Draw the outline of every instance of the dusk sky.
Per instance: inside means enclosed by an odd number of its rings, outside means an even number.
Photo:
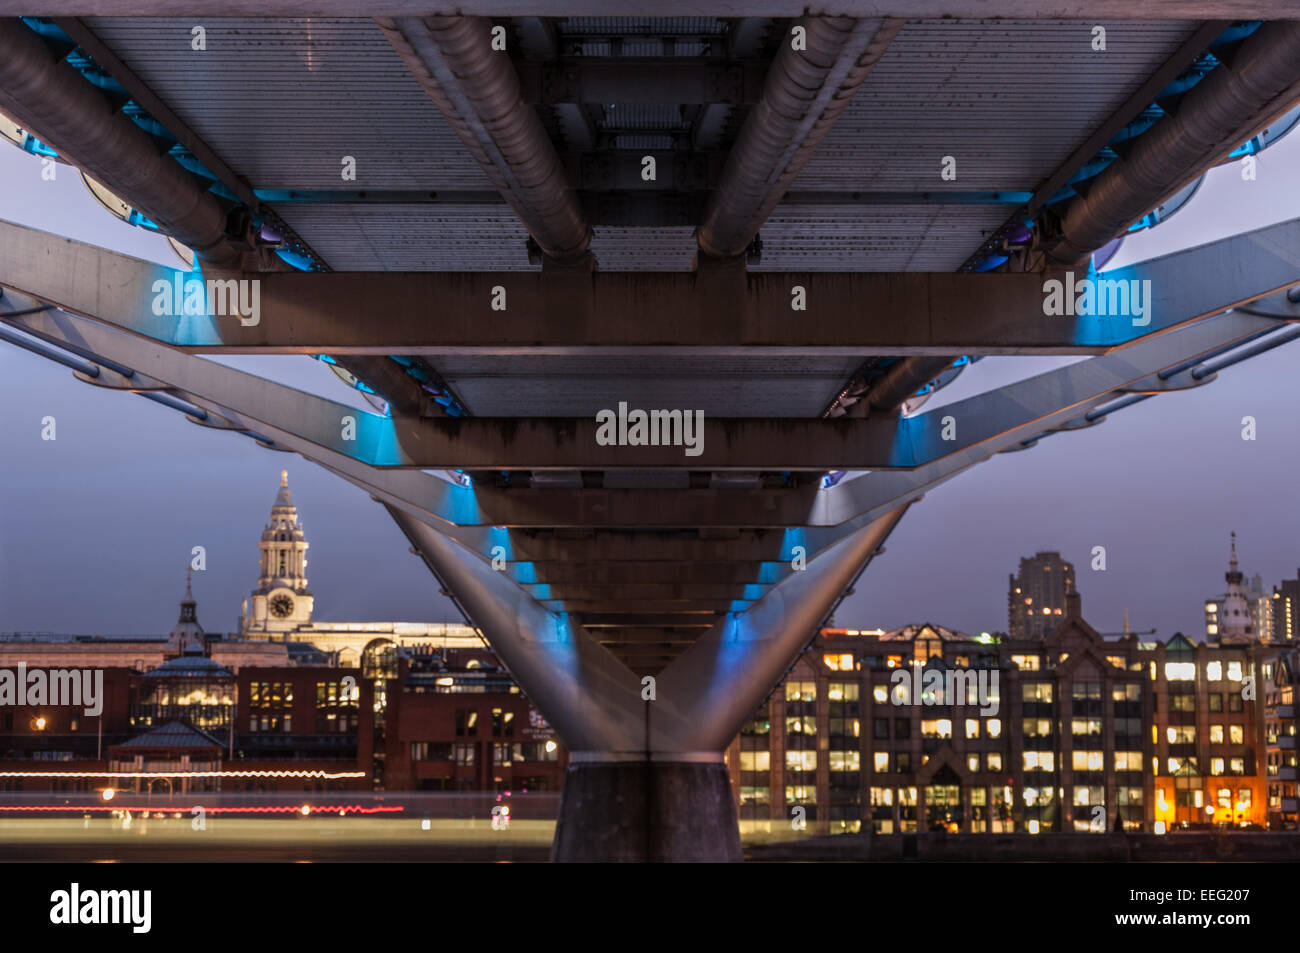
[[[138,397],[83,385],[62,367],[0,341],[0,629],[85,634],[163,634],[174,624],[192,546],[207,547],[207,571],[194,574],[200,621],[210,633],[235,630],[240,601],[256,584],[259,538],[284,467],[310,542],[308,575],[319,621],[460,621],[383,509],[362,491],[294,455],[266,451],[246,437],[195,427],[177,413]],[[1022,556],[1053,549],[1075,564],[1085,617],[1103,633],[1120,630],[1126,606],[1134,629],[1201,635],[1204,599],[1223,592],[1230,530],[1236,530],[1243,572],[1262,575],[1267,589],[1298,572],[1300,538],[1294,491],[1300,470],[1300,378],[1293,371],[1300,344],[1292,343],[1226,371],[1209,386],[1144,402],[1087,431],[1053,436],[1027,452],[998,456],[933,491],[907,515],[836,617],[839,626],[873,628],[927,621],[974,633],[1007,628],[1007,578]],[[1292,135],[1259,157],[1257,181],[1243,183],[1235,164],[1213,171],[1190,205],[1167,223],[1128,240],[1113,265],[1131,263],[1300,215],[1300,135]],[[56,182],[41,181],[39,159],[0,145],[0,217],[167,264],[178,261],[160,237],[118,222],[94,202],[70,167],[60,166]],[[974,364],[927,409],[1072,361],[1000,357]],[[357,403],[354,394],[311,358],[240,358],[227,362],[336,399]],[[1107,572],[1090,571],[1090,551],[1106,546]],[[1257,440],[1241,440],[1241,419],[1250,414],[1258,423]],[[57,419],[57,441],[40,440],[41,417]]]

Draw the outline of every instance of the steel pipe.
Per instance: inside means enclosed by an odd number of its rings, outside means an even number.
[[[762,96],[746,120],[725,165],[719,187],[711,196],[698,229],[699,249],[709,256],[723,258],[742,254],[904,24],[902,20],[860,20],[842,17],[804,17],[794,25],[805,30],[806,49],[796,50],[791,37],[784,40],[765,81]]]
[[[2,19],[0,27],[0,110],[56,149],[60,155],[131,204],[168,234],[210,262],[220,265],[235,265],[241,255],[226,237],[226,212],[215,198],[198,185],[196,178],[159,151],[153,139],[122,113],[117,112],[100,91],[66,63],[57,60],[45,43],[18,19]]]
[[[565,264],[582,260],[588,251],[592,233],[573,190],[569,187],[559,155],[534,110],[524,102],[518,75],[508,55],[492,48],[491,21],[482,17],[435,16],[422,18],[379,18],[375,21],[418,81],[508,203],[510,203],[546,257]]]

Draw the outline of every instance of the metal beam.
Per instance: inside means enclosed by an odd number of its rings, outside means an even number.
[[[522,100],[518,75],[509,57],[493,49],[491,23],[487,18],[459,16],[416,16],[375,20],[417,80],[514,210],[545,255],[558,262],[571,263],[585,259],[592,236],[575,196],[566,183],[562,164],[536,112]]]
[[[1146,315],[1046,316],[1044,282],[1085,279],[1058,274],[818,273],[750,274],[739,288],[690,273],[600,273],[578,275],[537,273],[279,273],[225,276],[259,281],[259,317],[254,325],[233,314],[185,319],[153,312],[159,293],[197,276],[12,223],[0,222],[0,282],[32,297],[194,353],[411,354],[650,354],[740,355],[753,348],[763,353],[906,354],[1094,354],[1225,310],[1300,283],[1300,218],[1102,274],[1101,279],[1150,288]],[[790,310],[795,288],[803,288],[805,311]],[[437,321],[428,316],[433,301],[439,304]]]
[[[1296,13],[1293,0],[1165,0],[1153,5],[1136,4],[1128,0],[890,0],[840,0],[833,4],[809,4],[804,0],[659,0],[653,9],[656,17],[760,17],[787,18],[826,12],[855,17],[1068,19],[1175,20],[1217,17],[1232,19],[1262,19],[1287,17]],[[423,16],[433,12],[449,14],[466,13],[486,17],[643,17],[648,9],[642,0],[468,0],[433,2],[426,0],[380,0],[365,11],[373,16]],[[39,9],[43,15],[167,16],[178,17],[193,16],[194,0],[43,0]],[[275,6],[275,15],[284,17],[357,16],[356,0],[285,0]],[[206,16],[267,16],[267,7],[256,0],[208,0],[203,9]],[[2,0],[0,11],[14,14],[31,13],[30,5],[10,0]]]
[[[857,90],[903,26],[903,19],[863,20],[841,17],[802,17],[782,43],[766,79],[761,98],[748,115],[733,146],[720,183],[703,214],[698,232],[700,251],[717,259],[742,255]],[[796,48],[793,31],[802,30],[804,43]]]
[[[751,61],[733,61],[627,57],[602,61],[569,57],[556,62],[540,63],[516,62],[525,103],[546,105],[570,104],[707,104],[748,105],[757,101],[767,69],[767,63]]]

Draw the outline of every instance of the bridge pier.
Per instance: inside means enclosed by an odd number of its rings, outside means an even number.
[[[735,803],[726,766],[718,753],[685,760],[607,760],[607,755],[577,752],[567,769],[551,859],[560,862],[737,862],[742,859]]]

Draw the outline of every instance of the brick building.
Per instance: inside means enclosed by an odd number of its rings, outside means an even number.
[[[1266,824],[1265,705],[1258,692],[1270,647],[1258,644],[1195,644],[1179,634],[1162,643],[1136,637],[1104,638],[1082,618],[1078,593],[1069,593],[1061,622],[1042,638],[974,637],[929,624],[881,633],[824,629],[727,751],[743,827],[764,831],[788,822],[798,806],[812,831],[885,833],[942,830],[975,832],[1136,830],[1157,831],[1210,824]]]

